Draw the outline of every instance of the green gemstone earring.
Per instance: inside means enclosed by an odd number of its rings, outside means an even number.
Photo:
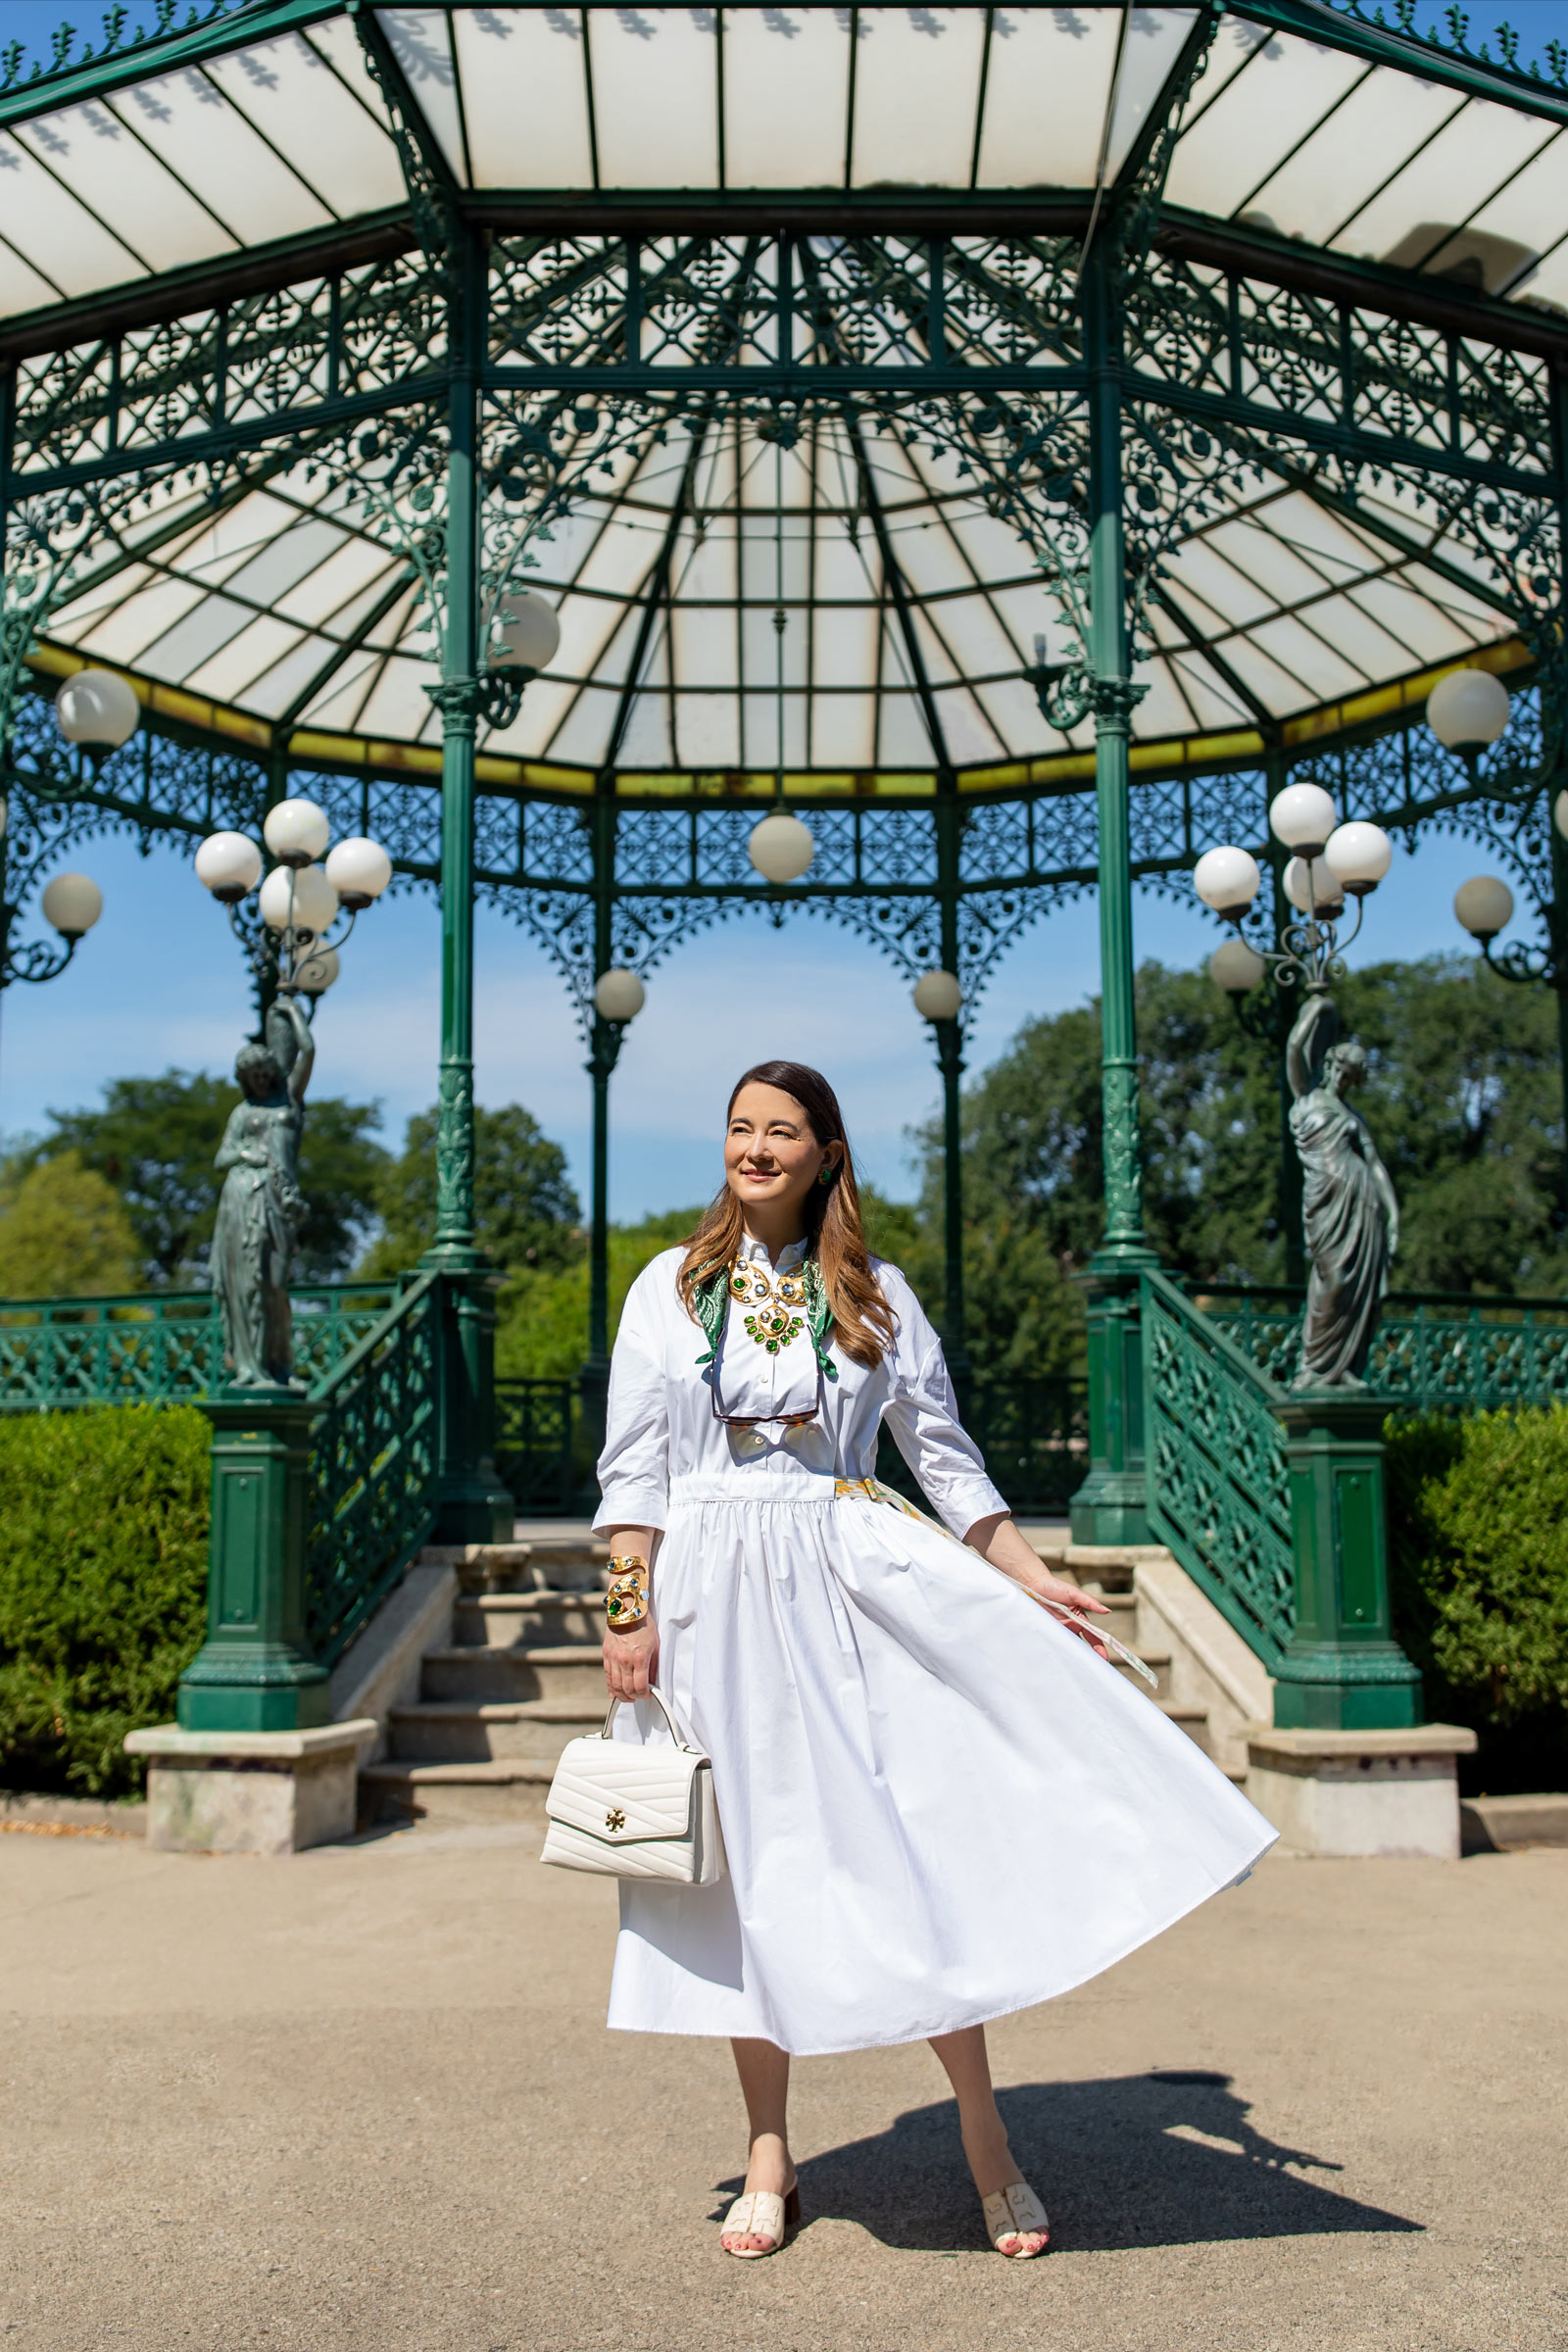
[[[833,1169],[831,1163],[824,1163],[819,1170],[817,1181],[820,1186],[825,1189],[830,1185],[833,1179]]]

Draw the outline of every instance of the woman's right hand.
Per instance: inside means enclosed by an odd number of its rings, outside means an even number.
[[[656,1625],[651,1617],[627,1633],[608,1629],[604,1638],[603,1655],[607,1684],[612,1696],[629,1701],[647,1695],[658,1661],[659,1642]]]

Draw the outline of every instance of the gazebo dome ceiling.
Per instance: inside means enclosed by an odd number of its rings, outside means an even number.
[[[790,770],[802,790],[914,788],[941,763],[983,790],[1071,769],[1091,739],[1049,727],[1027,676],[1039,631],[1065,655],[1034,560],[953,454],[867,433],[829,409],[807,411],[795,445],[781,446],[733,399],[662,445],[611,453],[527,577],[561,609],[561,653],[487,753],[571,790],[611,763],[629,784]],[[724,204],[757,197],[831,258],[852,209],[883,236],[916,198],[931,214],[919,233],[992,233],[1002,205],[1019,239],[1076,236],[1162,107],[1199,11],[1080,4],[1071,8],[405,7],[373,12],[461,199],[502,232],[687,222],[735,249]],[[0,100],[0,341],[21,354],[83,340],[95,316],[173,308],[166,275],[219,300],[224,270],[317,251],[409,217],[394,123],[342,0],[249,0],[226,15],[12,87]],[[1568,96],[1397,37],[1304,0],[1224,17],[1183,110],[1163,199],[1170,223],[1246,250],[1359,271],[1359,302],[1446,304],[1484,338],[1513,317],[1525,347],[1509,366],[1544,375],[1568,296]],[[408,567],[324,475],[280,458],[277,471],[220,511],[171,498],[131,523],[49,624],[41,667],[89,660],[126,670],[172,710],[211,704],[210,722],[262,742],[280,723],[307,755],[428,767],[439,740],[431,655]],[[1337,503],[1306,468],[1285,465],[1229,484],[1172,546],[1153,601],[1135,734],[1152,760],[1389,710],[1405,682],[1483,648],[1505,666],[1514,626],[1480,556],[1392,475]]]

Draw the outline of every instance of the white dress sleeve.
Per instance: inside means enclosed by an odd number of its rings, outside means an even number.
[[[961,1539],[979,1520],[1007,1510],[1008,1505],[987,1474],[980,1450],[960,1425],[952,1384],[938,1337],[906,1279],[893,1267],[876,1267],[899,1323],[893,1365],[893,1393],[883,1416],[906,1464],[944,1524]]]
[[[608,1395],[606,1442],[597,1465],[602,1499],[595,1521],[596,1535],[615,1526],[665,1527],[668,1501],[669,1415],[657,1284],[672,1282],[671,1267],[662,1259],[644,1270],[627,1296],[612,1356]]]

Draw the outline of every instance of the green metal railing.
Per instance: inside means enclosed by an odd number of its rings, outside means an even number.
[[[522,1516],[571,1516],[577,1511],[593,1470],[584,1434],[579,1383],[567,1378],[503,1378],[496,1381],[495,1466]]]
[[[0,1412],[52,1411],[90,1405],[200,1400],[223,1386],[222,1333],[217,1298],[210,1291],[73,1298],[0,1300]],[[301,1375],[314,1384],[325,1378],[386,1314],[398,1296],[397,1283],[300,1286],[292,1292],[296,1364]]]
[[[1405,1411],[1462,1416],[1492,1409],[1548,1404],[1568,1400],[1568,1301],[1439,1293],[1391,1294],[1384,1307],[1367,1369],[1368,1390]],[[1289,1287],[1192,1285],[1193,1296],[1209,1323],[1233,1341],[1254,1367],[1283,1388],[1297,1367],[1304,1292]]]
[[[1285,1395],[1214,1317],[1204,1312],[1168,1277],[1151,1272],[1141,1279],[1149,1517],[1151,1528],[1270,1669],[1277,1672],[1297,1623],[1289,1469],[1284,1429],[1275,1411]]]
[[[427,1272],[417,1277],[360,1340],[311,1390],[309,1402],[319,1409],[312,1427],[308,1474],[305,1630],[311,1653],[318,1663],[331,1667],[406,1570],[430,1534],[435,1519],[440,1459],[442,1311],[442,1277]]]

